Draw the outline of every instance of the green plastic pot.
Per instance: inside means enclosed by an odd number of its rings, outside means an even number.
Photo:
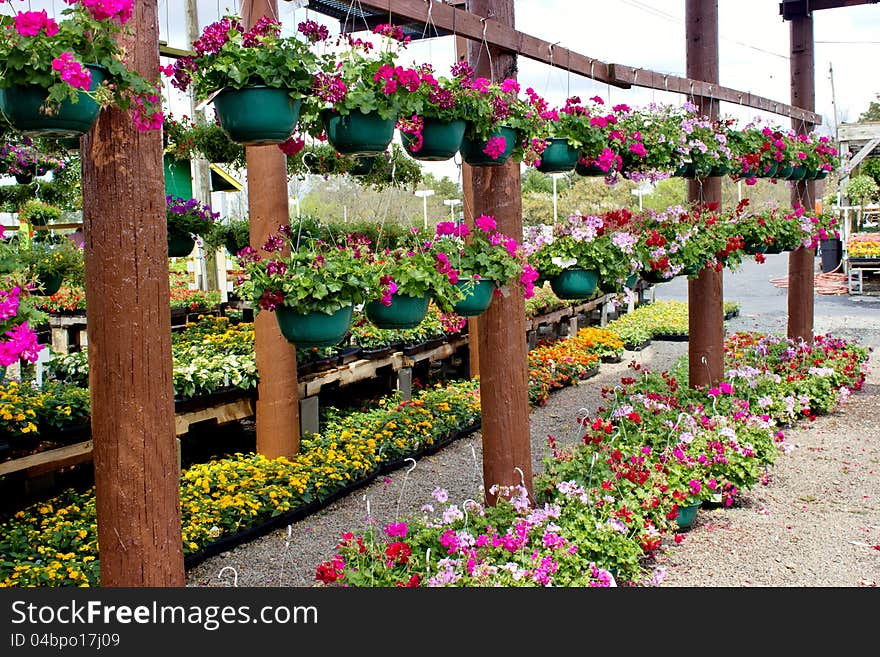
[[[746,243],[744,247],[744,251],[748,254],[753,255],[759,254],[764,254],[768,252],[768,245],[762,244]]]
[[[232,140],[240,144],[250,145],[275,144],[283,142],[289,138],[295,130],[300,113],[301,99],[291,98],[287,89],[257,85],[238,89],[226,88],[217,95],[213,101],[221,127]]]
[[[643,270],[640,274],[641,278],[648,283],[654,284],[666,282],[671,279],[664,278],[661,272],[656,270]]]
[[[389,119],[382,119],[377,112],[364,113],[357,110],[343,116],[336,111],[328,110],[322,113],[322,120],[329,143],[341,154],[356,155],[377,155],[384,152],[392,140],[396,123],[396,117]]]
[[[551,288],[557,297],[564,300],[587,299],[597,288],[599,277],[597,271],[584,269],[579,267],[571,267],[564,270],[558,275],[550,279]]]
[[[779,167],[778,163],[774,163],[765,170],[757,174],[757,177],[762,178],[771,178],[776,176]]]
[[[693,178],[695,174],[695,168],[693,163],[684,163],[676,168],[674,172],[673,171],[673,176],[678,177]]]
[[[35,293],[41,296],[50,296],[58,292],[63,282],[63,274],[55,274],[53,275],[40,275],[38,279],[42,289]]]
[[[633,289],[637,283],[638,279],[638,273],[634,273],[627,277],[625,282],[625,286],[631,289]]]
[[[414,328],[420,324],[426,316],[431,296],[414,297],[406,295],[393,294],[390,305],[386,306],[377,300],[368,302],[365,307],[366,316],[378,329],[405,329]]]
[[[47,89],[39,85],[22,85],[14,84],[7,88],[0,89],[0,111],[15,129],[27,135],[43,137],[71,137],[81,135],[89,131],[96,121],[100,112],[100,106],[83,91],[77,91],[77,103],[65,98],[57,107],[58,111],[50,114],[42,111],[48,97]],[[92,73],[90,91],[94,91],[107,77],[107,70],[101,66],[85,64]]]
[[[491,304],[496,286],[494,282],[488,279],[481,279],[471,282],[472,278],[461,278],[455,285],[464,292],[465,298],[454,305],[454,309],[455,313],[463,317],[472,317],[477,316],[486,311]]]
[[[23,173],[19,174],[14,174],[14,177],[18,185],[28,185],[33,182],[34,176],[32,173]]]
[[[784,166],[778,165],[775,177],[779,179],[789,179],[793,171],[793,166]]]
[[[711,169],[708,176],[715,177],[719,177],[727,175],[729,171],[729,167],[726,165],[714,165]]]
[[[186,257],[190,255],[195,245],[195,241],[193,237],[188,234],[179,234],[169,232],[167,236],[168,242],[168,257]]]
[[[823,169],[820,169],[816,171],[815,179],[823,179],[827,177],[829,172],[828,171]]]
[[[331,314],[319,312],[312,312],[304,314],[283,306],[276,308],[275,312],[280,330],[285,339],[294,344],[299,348],[329,347],[337,345],[348,333],[352,319],[353,307],[350,303]]]
[[[789,180],[802,180],[805,178],[807,171],[804,167],[794,167],[791,173],[788,177]]]
[[[238,244],[236,242],[232,237],[228,237],[224,242],[224,246],[231,256],[236,256],[239,251],[243,247],[239,248]]]
[[[536,168],[543,173],[561,173],[573,170],[578,163],[579,155],[578,151],[569,144],[567,139],[561,138],[551,138],[541,157],[540,163]]]
[[[413,138],[401,131],[402,143],[407,152],[412,158],[422,161],[444,161],[452,158],[460,150],[467,123],[463,120],[458,120],[447,122],[432,118],[425,118],[422,133],[423,142],[418,151],[412,150]]]
[[[599,166],[594,164],[586,165],[578,161],[575,166],[575,171],[579,176],[590,177],[605,176],[608,172],[602,170]]]
[[[494,166],[503,165],[511,156],[515,147],[517,138],[517,133],[515,129],[507,127],[501,127],[490,135],[490,138],[501,137],[505,138],[505,150],[496,160],[483,152],[489,140],[475,140],[469,139],[466,135],[462,142],[461,149],[462,159],[471,166]]]
[[[681,271],[681,275],[689,276],[696,275],[700,272],[701,268],[694,265],[684,267]]]
[[[678,507],[678,514],[675,519],[676,522],[680,530],[683,530],[691,528],[695,520],[700,506],[700,502],[684,507]]]
[[[773,255],[777,254],[781,254],[784,250],[779,246],[776,245],[770,246],[768,244],[766,252],[764,253]]]

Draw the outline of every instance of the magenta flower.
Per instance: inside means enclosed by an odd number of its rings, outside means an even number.
[[[50,18],[45,10],[38,12],[32,11],[24,12],[20,12],[15,16],[14,23],[16,31],[23,36],[37,36],[41,30],[45,30],[46,36],[51,37],[57,34],[60,29],[54,19]]]
[[[700,492],[702,487],[701,482],[695,479],[691,479],[688,483],[688,487],[689,486],[693,495],[698,495]]]
[[[474,220],[475,225],[481,230],[486,233],[488,233],[496,230],[497,226],[495,219],[493,217],[486,215],[481,215]]]
[[[391,523],[385,526],[384,530],[387,536],[391,538],[405,538],[408,531],[408,527],[406,522],[399,522],[395,523]]]
[[[507,78],[501,83],[500,88],[501,92],[507,94],[518,94],[520,90],[520,86],[515,79]]]
[[[720,383],[720,389],[721,393],[726,394],[732,394],[734,391],[733,386],[728,382],[725,381]]]
[[[329,31],[327,27],[318,23],[313,20],[308,20],[298,24],[298,31],[301,33],[312,43],[326,40],[329,36]]]
[[[61,79],[72,87],[88,90],[91,85],[91,72],[75,60],[73,53],[69,52],[65,52],[52,61],[52,68],[60,73]]]
[[[131,18],[132,10],[133,0],[64,0],[68,4],[75,4],[78,2],[83,5],[96,20],[101,20],[116,19],[120,24],[124,24]]]
[[[492,159],[495,160],[500,159],[506,150],[506,139],[502,136],[497,136],[489,139],[484,147],[483,152]]]

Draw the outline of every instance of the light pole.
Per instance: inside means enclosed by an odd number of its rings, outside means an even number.
[[[433,189],[427,189],[425,190],[418,190],[413,193],[418,197],[423,198],[423,209],[424,225],[424,229],[427,230],[427,197],[432,196],[436,193]]]
[[[455,215],[454,210],[455,206],[462,202],[458,199],[446,199],[442,202],[446,205],[450,207],[451,219],[455,224]]]

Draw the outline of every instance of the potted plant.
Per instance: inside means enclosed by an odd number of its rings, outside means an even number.
[[[20,222],[42,227],[58,221],[62,215],[61,209],[56,206],[46,203],[37,199],[30,199],[19,209],[18,216]]]
[[[687,113],[681,120],[677,149],[681,159],[676,174],[689,178],[702,178],[725,175],[728,171],[731,154],[727,141],[727,131],[721,123],[697,114],[697,107],[688,102],[685,106]]]
[[[149,81],[126,67],[123,51],[115,40],[132,14],[132,1],[119,1],[114,3],[77,2],[61,11],[62,20],[58,23],[44,11],[18,11],[14,16],[0,15],[0,31],[5,35],[0,44],[0,58],[5,64],[0,74],[0,109],[12,126],[25,134],[59,137],[78,136],[88,131],[96,120],[101,108],[112,105],[132,109],[132,118],[140,130],[156,129],[162,124],[161,100],[156,81]]]
[[[213,100],[220,124],[232,140],[241,144],[267,144],[284,142],[294,133],[299,117],[302,98],[309,91],[316,59],[306,42],[293,37],[280,37],[281,23],[264,16],[250,30],[245,30],[237,17],[227,16],[207,26],[192,46],[195,55],[177,59],[172,68],[172,85],[185,92],[191,85],[197,100]]]
[[[403,117],[399,119],[398,123],[404,148],[410,156],[417,160],[432,161],[439,161],[451,159],[460,149],[466,127],[466,108],[463,88],[454,80],[445,77],[435,78],[430,65],[426,64],[419,69],[421,84],[410,97],[412,114],[409,118]]]
[[[63,237],[31,242],[28,248],[22,250],[22,258],[27,268],[29,279],[36,282],[35,293],[41,296],[50,296],[57,293],[65,279],[79,272],[82,279],[83,261],[83,250],[70,239]]]
[[[191,253],[195,245],[194,236],[204,236],[210,233],[215,219],[219,217],[219,213],[213,213],[210,206],[201,204],[196,198],[187,200],[169,195],[166,199],[167,232],[169,257],[186,257]]]
[[[18,184],[23,185],[31,184],[35,177],[43,176],[48,173],[65,169],[67,165],[63,160],[40,153],[33,145],[32,140],[25,136],[19,144],[8,142],[0,146],[0,171],[6,175],[13,176]]]
[[[3,312],[0,316],[0,369],[19,362],[21,358],[32,363],[36,361],[39,353],[45,346],[38,343],[38,339],[33,327],[45,321],[46,315],[35,308],[30,292],[26,268],[19,252],[4,236],[5,228],[0,224],[0,306]],[[5,374],[5,370],[0,373],[0,379]]]
[[[579,97],[571,97],[566,100],[565,106],[560,109],[548,109],[539,97],[536,95],[531,97],[531,104],[544,120],[544,132],[540,135],[547,142],[540,159],[536,164],[537,169],[545,173],[557,173],[569,171],[576,167],[581,158],[595,160],[601,153],[601,149],[605,142],[601,129],[591,123],[592,118],[590,109],[582,105]]]
[[[458,62],[452,71],[461,90],[462,115],[468,122],[461,148],[462,159],[473,166],[496,166],[504,164],[512,157],[530,164],[538,161],[546,143],[538,137],[544,120],[531,110],[531,106],[519,97],[520,85],[515,79],[506,79],[500,83],[492,83],[485,78],[475,78],[473,71],[466,62]]]
[[[514,239],[497,231],[495,218],[486,215],[475,218],[475,230],[471,231],[467,225],[450,222],[442,222],[437,225],[434,247],[446,255],[459,274],[455,284],[465,296],[454,304],[454,313],[466,317],[478,316],[488,309],[496,291],[500,294],[505,293],[506,287],[515,281],[526,286],[535,279],[528,280],[532,270],[528,264],[524,277],[524,265],[520,258],[520,247]],[[525,298],[530,298],[534,294],[529,285]]]
[[[306,129],[315,137],[324,137],[340,153],[346,155],[373,155],[383,153],[391,142],[398,116],[411,116],[415,94],[422,84],[419,70],[396,65],[397,44],[405,45],[407,40],[400,28],[388,25],[378,25],[373,32],[381,37],[386,37],[384,47],[375,50],[372,43],[352,39],[347,35],[339,38],[347,40],[347,49],[339,58],[331,53],[321,58],[319,70],[312,81],[311,94],[307,109]]]
[[[376,292],[376,281],[365,261],[363,252],[346,246],[339,247],[317,239],[310,239],[296,248],[296,238],[288,227],[279,232],[269,237],[262,250],[268,253],[263,257],[251,247],[245,247],[239,254],[239,260],[248,277],[242,288],[260,311],[275,312],[281,332],[287,340],[301,348],[334,346],[344,338],[350,327],[354,305],[362,303]]]
[[[525,251],[528,255],[530,264],[539,272],[542,280],[549,280],[553,292],[561,299],[571,300],[588,298],[595,292],[600,280],[616,280],[621,277],[625,278],[629,271],[629,258],[621,248],[615,244],[612,233],[606,229],[603,217],[573,213],[564,223],[531,227],[528,233]]]
[[[230,256],[235,256],[244,248],[250,245],[250,231],[249,218],[228,218],[223,222],[215,222],[209,234],[204,237],[206,249],[216,250],[224,246]]]
[[[367,301],[364,309],[367,318],[379,328],[388,329],[404,329],[417,327],[427,314],[429,304],[432,299],[445,312],[451,312],[455,303],[463,299],[464,295],[456,286],[459,276],[451,261],[450,256],[430,243],[420,244],[416,235],[412,235],[411,244],[393,249],[378,250],[370,256],[370,267],[374,289],[378,291],[377,295]]]
[[[682,123],[682,111],[679,107],[652,105],[643,110],[634,110],[624,103],[611,107],[617,121],[609,129],[609,146],[620,158],[620,172],[629,179],[638,182],[646,179],[654,182],[667,177],[674,171],[680,159],[677,147],[681,141]]]

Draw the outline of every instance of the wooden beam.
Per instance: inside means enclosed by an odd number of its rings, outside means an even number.
[[[667,75],[646,69],[635,68],[616,63],[608,63],[538,38],[492,19],[484,19],[473,13],[449,4],[431,2],[431,22],[438,28],[480,44],[485,40],[487,45],[510,54],[518,54],[533,60],[552,65],[575,74],[621,88],[642,87],[731,102],[788,117],[806,121],[817,125],[822,123],[822,116],[811,111],[708,81]],[[360,6],[400,17],[406,23],[425,23],[428,19],[428,6],[424,0],[359,0]]]
[[[784,0],[779,4],[780,14],[784,20],[790,20],[809,15],[812,11],[851,7],[869,4],[875,4],[879,0]]]
[[[865,141],[880,137],[880,122],[867,122],[865,123],[841,123],[838,129],[838,142]]]

